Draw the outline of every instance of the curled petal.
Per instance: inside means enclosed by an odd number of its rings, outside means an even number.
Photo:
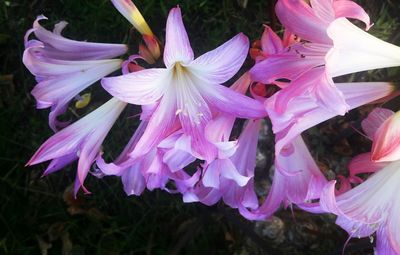
[[[335,17],[338,18],[343,17],[356,19],[361,21],[365,23],[366,27],[366,30],[370,30],[369,29],[372,25],[370,21],[370,17],[369,16],[363,8],[353,1],[349,0],[336,0],[334,1],[333,2],[333,7],[335,11]]]

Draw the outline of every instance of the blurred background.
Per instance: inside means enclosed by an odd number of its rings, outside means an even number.
[[[130,30],[130,24],[116,11],[109,0],[1,0],[0,5],[0,175],[0,254],[124,255],[135,254],[244,254],[340,254],[348,235],[334,224],[335,217],[327,215],[313,215],[294,209],[280,210],[272,219],[262,222],[251,222],[244,219],[234,210],[230,209],[221,203],[211,207],[195,204],[184,204],[179,195],[171,195],[161,191],[147,191],[140,197],[126,197],[119,179],[112,177],[100,179],[89,177],[86,182],[93,195],[79,195],[75,201],[71,194],[71,184],[74,180],[76,164],[45,178],[40,177],[47,164],[28,168],[24,166],[36,150],[52,133],[47,124],[48,110],[36,110],[34,100],[30,94],[35,82],[33,77],[22,64],[23,36],[31,26],[37,15],[43,14],[50,19],[41,23],[50,30],[55,23],[64,20],[70,22],[63,35],[78,40],[119,43],[137,35]],[[253,41],[259,38],[263,30],[262,24],[268,24],[281,33],[281,27],[274,14],[274,0],[135,0],[136,4],[154,32],[163,42],[166,17],[170,8],[180,4],[191,42],[197,56],[216,47],[239,32],[244,32]],[[345,117],[335,119],[324,123],[306,133],[304,137],[327,178],[332,179],[339,173],[346,173],[346,164],[353,155],[369,150],[370,143],[356,132],[360,122],[370,110],[370,105],[351,112]],[[400,0],[364,0],[357,2],[364,6],[375,24],[369,32],[383,39],[400,46]],[[257,176],[263,177],[257,184],[257,193],[262,196],[266,194],[270,185],[270,177],[273,166],[273,137],[266,121],[260,140],[257,161]],[[108,158],[114,158],[127,142],[137,124],[137,119],[129,118],[132,113],[127,112],[116,125],[107,139],[105,148],[113,148]],[[399,81],[400,73],[398,67],[347,76],[341,80]],[[345,254],[372,254],[373,239],[355,239],[348,244]],[[98,84],[89,89],[94,96],[91,105],[84,110],[75,109],[72,103],[68,113],[73,117],[79,117],[98,106],[104,98]],[[243,70],[252,66],[253,62],[248,58]]]

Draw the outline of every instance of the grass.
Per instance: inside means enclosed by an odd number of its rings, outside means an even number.
[[[23,37],[37,15],[44,14],[50,19],[44,23],[48,27],[61,20],[66,20],[70,23],[65,32],[66,36],[81,40],[105,42],[126,42],[130,34],[130,26],[112,6],[108,0],[34,0],[11,0],[0,2],[0,96],[0,147],[1,151],[0,194],[0,254],[108,254],[295,254],[325,254],[333,250],[341,251],[341,245],[346,238],[345,233],[333,225],[333,218],[310,215],[296,211],[296,222],[289,211],[282,211],[276,216],[283,222],[285,231],[276,230],[276,239],[262,232],[272,231],[267,221],[255,228],[254,224],[242,219],[236,212],[220,205],[209,207],[198,204],[183,204],[180,197],[159,191],[146,192],[140,197],[126,197],[117,178],[106,178],[99,180],[90,177],[87,183],[94,195],[80,197],[75,201],[68,195],[75,171],[73,166],[45,178],[39,178],[46,165],[25,168],[25,164],[42,142],[52,134],[47,124],[47,111],[34,109],[34,101],[29,93],[36,82],[21,62],[23,50]],[[185,24],[197,55],[212,49],[239,32],[245,32],[253,42],[262,33],[262,24],[268,24],[279,30],[279,25],[272,13],[273,1],[261,1],[249,0],[246,8],[241,7],[237,1],[229,0],[212,1],[202,0],[181,1],[144,0],[135,2],[156,34],[163,40],[165,21],[169,9],[179,4],[183,10]],[[399,4],[392,0],[363,0],[375,23],[371,33],[399,45]],[[129,127],[122,130],[116,128],[107,142],[108,146],[120,150],[137,123],[133,120],[124,119],[117,125]],[[367,78],[372,80],[399,79],[398,68],[371,72]],[[327,135],[326,127],[333,124],[329,122],[320,129],[313,130],[308,138],[317,140],[316,148],[327,146],[331,142],[318,140],[322,135]],[[329,163],[332,170],[338,164],[335,157]],[[363,75],[351,78],[358,79],[367,77]],[[97,84],[92,90],[100,90]],[[250,60],[245,66],[251,66]]]

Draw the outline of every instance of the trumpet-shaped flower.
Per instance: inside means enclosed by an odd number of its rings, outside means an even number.
[[[48,139],[37,151],[30,160],[27,165],[32,165],[52,160],[45,173],[46,174],[59,170],[66,165],[79,158],[78,164],[77,175],[75,185],[75,195],[81,186],[85,192],[88,192],[83,184],[92,164],[100,152],[101,145],[109,131],[120,114],[127,104],[115,98],[113,98],[98,108],[81,119],[60,131]]]
[[[373,143],[371,155],[371,159],[374,161],[380,162],[400,160],[400,111],[394,113],[392,111],[392,116],[388,117],[379,128],[375,133]]]
[[[110,59],[123,54],[127,51],[127,46],[122,44],[108,44],[81,42],[71,40],[61,36],[61,32],[67,23],[63,22],[59,23],[55,26],[54,32],[49,31],[40,26],[39,21],[46,18],[40,15],[34,23],[33,28],[27,32],[25,40],[25,49],[23,57],[23,62],[32,74],[34,74],[38,83],[31,92],[35,98],[39,109],[51,107],[51,111],[49,117],[49,123],[51,128],[55,131],[66,124],[57,121],[57,116],[63,113],[67,107],[69,102],[83,90],[105,76],[115,71],[121,67],[122,60],[118,59]],[[33,32],[39,40],[28,40],[28,36]]]
[[[269,116],[273,124],[273,130],[276,135],[276,145],[275,149],[276,153],[289,149],[290,142],[304,131],[324,121],[337,116],[337,113],[328,110],[319,106],[312,94],[304,94],[295,98],[288,103],[287,111],[282,114],[277,112],[275,104],[280,93],[285,93],[281,90],[266,101],[266,108]],[[378,82],[361,82],[357,83],[336,83],[335,85],[339,91],[343,94],[344,100],[348,104],[350,109],[353,109],[391,95],[395,91],[395,87],[392,83]],[[312,72],[319,72],[316,69]],[[296,83],[296,80],[291,83]]]
[[[260,103],[221,85],[233,76],[239,70],[247,55],[249,41],[242,33],[236,36],[218,48],[195,59],[182,19],[179,7],[171,10],[167,21],[166,32],[166,41],[164,53],[164,61],[166,68],[153,68],[117,77],[106,78],[102,80],[102,85],[109,93],[125,102],[141,105],[147,105],[159,102],[151,116],[146,130],[133,151],[130,157],[137,157],[146,153],[180,125],[184,133],[190,137],[193,150],[202,159],[212,160],[215,156],[217,150],[205,139],[204,130],[207,124],[212,118],[213,112],[220,111],[242,118],[261,118],[265,115],[265,111]]]
[[[160,56],[160,47],[156,38],[142,15],[138,9],[131,0],[111,0],[111,1],[115,7],[142,35],[148,49],[143,48],[141,49],[142,53],[141,55],[146,55],[147,49],[149,50],[152,56],[153,60],[157,60]],[[145,59],[150,60],[150,56]],[[141,44],[140,47],[144,47]]]
[[[240,211],[246,218],[254,220],[261,220],[269,217],[276,212],[282,203],[287,206],[293,204],[301,204],[309,200],[319,198],[320,193],[327,181],[319,169],[311,155],[301,136],[297,136],[290,144],[292,150],[288,154],[280,153],[276,155],[275,164],[275,169],[272,186],[266,199],[262,205],[254,211],[250,211],[245,208],[240,208]]]
[[[351,168],[360,167],[358,170],[350,169],[354,174],[366,172],[376,172],[364,182],[352,189],[335,197],[335,181],[330,182],[324,189],[322,193],[319,205],[308,206],[308,210],[316,212],[331,212],[338,216],[336,223],[346,230],[351,237],[363,237],[371,235],[375,232],[377,233],[377,254],[400,254],[400,233],[399,235],[400,221],[397,219],[400,212],[400,203],[397,198],[400,191],[400,161],[396,159],[392,161],[381,162],[377,163],[372,161],[363,155],[357,158],[357,164],[353,164]],[[375,126],[374,143],[379,141],[382,132],[391,132],[385,127],[398,116],[393,115],[389,117],[386,110],[379,110],[371,113],[367,119],[368,127]],[[373,127],[365,131],[373,131]]]
[[[286,111],[290,100],[304,93],[313,93],[319,105],[340,115],[344,115],[349,109],[341,93],[334,85],[333,78],[342,75],[353,72],[373,69],[371,64],[376,61],[367,57],[370,53],[364,50],[369,48],[361,46],[362,50],[358,56],[362,55],[366,62],[362,65],[347,65],[349,60],[337,55],[335,59],[331,52],[336,51],[340,52],[333,36],[341,37],[343,27],[332,33],[332,28],[338,20],[347,20],[343,17],[359,19],[366,24],[367,30],[370,26],[370,21],[368,16],[362,8],[352,1],[322,0],[312,0],[309,4],[302,0],[279,0],[276,6],[276,12],[285,29],[300,37],[301,41],[285,48],[278,54],[274,54],[259,63],[251,70],[252,78],[257,81],[270,84],[278,79],[298,80],[295,84],[289,84],[280,95],[276,102],[277,111],[281,113]],[[353,36],[350,44],[355,48],[366,44],[360,34],[369,35],[359,29],[358,37]],[[307,76],[302,75],[326,65],[326,69],[317,76],[315,74]],[[297,79],[302,76],[302,80]]]

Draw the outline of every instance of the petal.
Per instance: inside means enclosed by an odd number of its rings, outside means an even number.
[[[238,93],[228,88],[221,85],[213,85],[213,91],[207,91],[205,98],[208,102],[219,110],[225,113],[239,118],[243,118],[256,119],[265,117],[266,113],[264,108],[262,104],[258,101],[244,95]]]
[[[134,195],[139,196],[144,190],[146,186],[146,182],[140,170],[141,164],[137,164],[139,163],[133,165],[123,173],[121,177],[124,188],[125,193],[129,196],[130,195]]]
[[[371,161],[371,153],[364,153],[354,157],[350,162],[348,166],[349,171],[350,173],[350,177],[354,177],[359,174],[370,173],[374,173],[379,170],[383,168],[388,164],[384,162],[377,162]]]
[[[326,57],[326,61],[327,67],[333,77],[361,71],[398,66],[400,65],[400,47],[394,45],[383,41],[367,33],[353,24],[345,18],[340,18],[331,23],[327,31],[329,36],[333,41],[334,46],[329,52]]]
[[[298,97],[291,101],[287,108],[287,113],[283,114],[278,114],[274,105],[277,95],[281,92],[279,92],[267,100],[266,105],[266,109],[272,121],[274,133],[279,134],[280,138],[276,142],[276,151],[280,151],[293,139],[307,129],[312,127],[324,121],[334,117],[336,114],[318,106],[312,97]],[[343,94],[346,102],[349,105],[349,109],[353,109],[365,104],[367,104],[379,99],[387,96],[393,93],[395,87],[390,83],[337,83],[336,86]]]
[[[386,229],[383,227],[382,227],[378,229],[377,233],[376,250],[376,254],[381,255],[393,255],[398,254],[400,253],[398,244],[397,247],[392,245],[390,238],[388,236]],[[394,234],[395,236],[396,232],[395,232],[391,234]]]
[[[55,172],[60,170],[71,163],[77,159],[77,157],[76,153],[72,153],[62,157],[53,159],[48,166],[42,176],[46,176],[47,175]]]
[[[297,78],[304,73],[319,65],[323,64],[323,59],[319,58],[308,57],[302,58],[302,55],[292,54],[288,54],[284,55],[271,55],[266,59],[256,64],[250,71],[251,76],[254,81],[261,82],[265,84],[270,84],[274,82],[279,79],[286,79],[293,80]]]
[[[333,1],[333,7],[335,11],[335,17],[338,18],[343,17],[356,19],[361,21],[365,23],[366,27],[366,30],[370,30],[369,29],[372,25],[370,22],[370,18],[363,8],[353,1],[347,0],[337,0]]]
[[[323,20],[316,16],[312,8],[303,0],[279,0],[276,5],[275,10],[278,17],[281,22],[285,28],[289,30],[303,39],[313,42],[320,43],[331,44],[331,40],[329,38],[326,33],[326,29],[329,23]]]
[[[152,31],[151,30],[140,12],[137,8],[132,2],[131,0],[111,0],[111,1],[115,7],[142,35],[153,35]]]
[[[247,56],[248,51],[249,47],[249,40],[244,34],[240,33],[222,45],[215,49],[204,54],[193,61],[188,67],[191,71],[213,83],[221,84],[233,77],[241,67]]]
[[[325,108],[329,111],[333,111],[338,115],[344,115],[349,110],[349,106],[345,101],[343,94],[340,90],[338,90],[333,82],[332,78],[331,78],[324,72],[318,80],[318,84],[311,90],[317,100],[317,104]]]
[[[379,128],[376,132],[374,138],[372,148],[372,154],[371,159],[374,161],[394,161],[400,159],[400,111],[399,111],[386,120]]]
[[[217,159],[213,161],[204,169],[204,174],[202,180],[202,182],[205,187],[209,187],[217,189],[219,189],[220,183],[220,159]]]
[[[284,48],[283,43],[279,36],[268,26],[264,24],[264,31],[261,38],[261,43],[262,51],[268,55],[280,53],[282,52]]]
[[[319,169],[300,135],[292,141],[293,149],[293,153],[287,156],[280,154],[276,154],[276,171],[278,171],[285,175],[285,174],[281,172],[282,168],[285,172],[294,173],[296,174],[292,176],[282,176],[287,184],[286,189],[287,199],[292,203],[303,203],[309,200],[319,198],[321,192],[327,181]]]
[[[173,133],[176,120],[176,103],[175,94],[171,92],[170,94],[164,95],[151,117],[149,121],[145,131],[132,152],[128,153],[131,158],[136,158],[141,156],[145,154],[155,147],[164,139],[170,134]]]
[[[165,69],[152,68],[116,77],[110,77],[102,79],[101,81],[103,88],[112,95],[123,101],[133,104],[144,105],[152,104],[159,100],[165,92],[166,86],[169,81],[169,72]]]
[[[165,65],[169,68],[173,66],[177,62],[182,62],[185,64],[187,64],[194,59],[194,55],[188,37],[187,33],[182,20],[181,11],[179,7],[171,9],[167,20],[166,31],[165,47],[164,52],[164,61]]]
[[[322,20],[326,22],[331,22],[335,17],[335,13],[333,8],[333,4],[334,0],[310,0],[310,3],[315,14],[318,17]]]
[[[355,221],[354,221],[343,216],[338,216],[338,217],[335,223],[341,227],[349,233],[350,237],[355,237],[360,238],[369,236],[373,235],[376,229],[372,226],[368,224],[363,224],[359,222]]]
[[[389,118],[394,115],[394,112],[388,109],[378,107],[374,109],[371,113],[369,113],[368,117],[362,121],[361,125],[363,130],[370,139],[373,140],[376,132],[383,123]]]
[[[239,172],[235,165],[233,164],[231,160],[227,159],[222,159],[224,160],[219,160],[219,165],[221,176],[227,179],[232,180],[239,186],[242,187],[246,185],[251,178],[253,176],[245,176],[240,173]]]
[[[55,32],[53,33],[43,28],[39,23],[41,19],[48,19],[42,15],[36,19],[33,25],[33,30],[29,31],[29,33],[33,32],[38,39],[46,45],[43,54],[48,57],[69,60],[90,60],[112,58],[126,53],[128,49],[127,45],[123,44],[114,44],[98,43],[79,41],[68,39],[60,35],[61,30],[66,24],[62,22],[62,26],[56,27]],[[29,35],[27,34],[26,40]]]
[[[163,162],[167,164],[171,171],[174,172],[181,170],[188,165],[196,160],[197,159],[190,154],[184,151],[175,149],[171,149],[166,152],[163,157]]]

